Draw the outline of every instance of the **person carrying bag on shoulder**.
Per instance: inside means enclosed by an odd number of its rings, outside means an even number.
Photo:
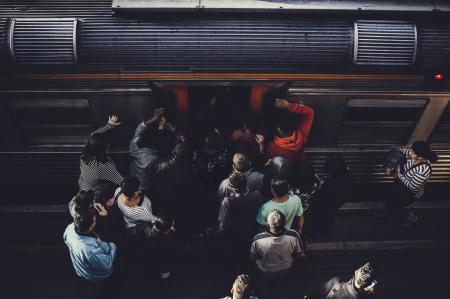
[[[385,168],[385,174],[395,176],[396,192],[388,200],[386,207],[392,214],[392,218],[400,223],[401,227],[408,227],[414,224],[419,219],[416,215],[406,209],[413,201],[418,200],[423,196],[426,185],[432,173],[432,168],[431,163],[437,162],[437,156],[435,152],[431,150],[428,143],[423,141],[418,141],[413,144],[411,148],[401,148],[400,150],[404,155],[406,160],[396,164],[394,168]]]

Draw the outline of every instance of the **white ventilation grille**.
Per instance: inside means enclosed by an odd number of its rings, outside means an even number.
[[[411,65],[415,62],[417,49],[417,31],[416,26],[413,22],[399,21],[386,21],[364,20],[357,20],[354,25],[354,57],[353,62],[358,65],[385,65],[400,66]]]
[[[72,18],[56,18],[52,19],[36,18],[17,18],[11,20],[9,39],[9,45],[12,56],[15,62],[22,64],[73,64],[77,62],[77,48],[76,44],[77,28],[77,20]]]

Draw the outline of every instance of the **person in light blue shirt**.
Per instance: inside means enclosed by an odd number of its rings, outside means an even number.
[[[75,215],[74,222],[68,225],[63,235],[64,241],[69,249],[70,255],[76,274],[81,277],[91,281],[101,281],[106,279],[111,276],[116,255],[117,247],[113,242],[103,242],[94,230],[96,225],[95,207],[91,207],[86,211],[81,211]],[[99,213],[101,215],[108,212],[103,208],[100,208]]]

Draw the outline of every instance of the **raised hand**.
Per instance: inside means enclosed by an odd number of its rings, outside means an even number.
[[[122,123],[118,121],[120,120],[119,119],[117,115],[110,115],[108,118],[108,124],[114,127],[118,126]]]
[[[158,108],[154,110],[153,116],[154,118],[159,120],[164,114],[165,110],[164,108]]]

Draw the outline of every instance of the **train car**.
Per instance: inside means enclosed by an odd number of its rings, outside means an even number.
[[[167,101],[171,101],[175,117],[185,125],[198,96],[226,91],[248,103],[249,109],[260,111],[263,96],[278,86],[289,83],[286,97],[292,100],[302,100],[314,107],[316,116],[307,150],[309,158],[321,173],[325,154],[329,152],[340,152],[348,160],[356,178],[363,185],[390,181],[380,169],[380,158],[388,148],[411,143],[417,140],[427,140],[438,150],[440,158],[433,171],[432,182],[438,188],[447,186],[450,179],[449,148],[450,140],[449,95],[450,43],[450,6],[444,1],[417,1],[413,4],[400,1],[344,1],[338,5],[320,1],[252,1],[240,6],[233,1],[98,1],[52,1],[2,0],[0,4],[0,84],[2,132],[0,143],[3,168],[2,185],[9,186],[26,182],[41,186],[56,181],[71,186],[78,173],[78,154],[87,134],[102,123],[110,113],[118,113],[124,123],[114,140],[113,149],[123,170],[129,161],[126,149],[135,125],[157,105],[152,84],[156,84],[172,94]]]

